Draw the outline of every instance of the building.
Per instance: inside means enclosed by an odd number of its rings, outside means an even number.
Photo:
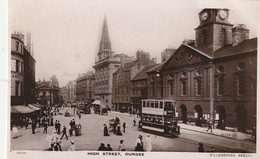
[[[169,59],[170,56],[174,53],[176,49],[174,48],[167,48],[161,52],[161,62],[163,62]]]
[[[100,100],[100,103],[102,107],[108,107],[112,108],[112,74],[119,68],[122,63],[126,63],[127,61],[131,61],[135,58],[122,54],[115,54],[113,50],[112,52],[111,42],[110,42],[108,30],[106,16],[103,23],[103,27],[101,39],[99,47],[99,51],[96,60],[95,64],[93,67],[95,70],[95,100]]]
[[[157,66],[159,64],[154,64],[156,65],[150,65],[143,68],[131,81],[131,105],[136,112],[140,111],[141,105],[141,100],[143,99],[147,99],[148,97],[148,82],[147,84],[148,74],[145,72],[147,72],[152,69],[152,68]]]
[[[16,33],[11,35],[11,105],[26,105],[30,104],[35,103],[35,60],[31,54],[30,50],[24,45],[24,35],[18,32]]]
[[[198,121],[197,125],[208,120],[214,121],[219,129],[226,126],[237,127],[239,131],[245,131],[256,126],[256,92],[257,38],[249,39],[249,31],[245,25],[233,25],[228,22],[229,13],[229,9],[203,9],[199,14],[200,24],[196,29],[196,41],[192,40],[187,40],[183,42],[169,59],[158,68],[148,72],[148,86],[149,98],[159,98],[176,100],[175,106],[178,112],[179,117],[184,123],[189,118]]]
[[[42,82],[40,79],[37,83],[36,81],[36,89],[35,87],[36,93],[36,102],[39,104],[45,105],[49,105],[53,106],[54,105],[59,104],[60,101],[59,96],[59,85],[58,80],[54,74],[50,79],[49,81],[45,81],[45,78]]]
[[[71,104],[76,101],[77,97],[76,99],[76,80],[72,80],[68,82],[67,87],[67,103],[71,103]]]
[[[79,74],[78,78],[76,80],[76,99],[82,101],[93,101],[94,99],[95,85],[95,75],[93,71],[89,71],[85,74]]]
[[[121,112],[126,111],[130,111],[132,110],[131,101],[131,79],[137,75],[144,67],[150,65],[155,64],[155,62],[151,60],[150,59],[150,54],[139,50],[136,54],[137,59],[133,61],[123,64],[121,66],[118,70],[113,73],[113,80],[112,84],[113,90],[112,88],[113,98],[113,102],[112,100],[113,105],[113,109],[121,111]]]
[[[67,88],[66,86],[63,87],[61,87],[60,90],[59,96],[60,104],[62,105],[63,104],[67,104],[67,95],[68,95],[67,91],[68,93]]]

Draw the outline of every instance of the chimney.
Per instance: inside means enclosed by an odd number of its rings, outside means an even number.
[[[246,25],[242,24],[235,24],[233,28],[232,29],[232,38],[233,46],[235,46],[239,44],[241,42],[245,40],[249,39],[249,29],[247,29]]]
[[[141,66],[148,66],[150,62],[150,54],[147,52],[142,51],[144,50],[138,50],[136,54],[136,56],[139,61]]]

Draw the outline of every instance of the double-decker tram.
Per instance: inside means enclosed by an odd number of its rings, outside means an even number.
[[[174,106],[176,102],[175,100],[166,100],[148,99],[144,99],[146,100],[142,100],[141,119],[139,126],[142,130],[148,130],[157,132],[161,133],[166,136],[171,136],[178,137],[179,134],[180,136],[180,126],[177,125],[177,118],[175,114],[176,111]]]

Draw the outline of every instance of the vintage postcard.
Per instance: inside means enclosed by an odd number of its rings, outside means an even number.
[[[7,152],[7,158],[26,158],[47,157],[70,158],[74,157],[83,158],[244,158],[257,158],[260,150],[257,141],[258,119],[257,98],[258,28],[260,3],[256,1],[188,1],[166,0],[160,1],[100,0],[96,1],[84,0],[8,0],[8,87]]]

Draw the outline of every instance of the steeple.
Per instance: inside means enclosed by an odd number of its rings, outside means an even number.
[[[107,25],[106,14],[104,20],[103,24],[102,35],[99,47],[99,54],[100,54],[105,51],[110,51],[112,50],[111,45],[111,43],[109,37],[108,29]]]

